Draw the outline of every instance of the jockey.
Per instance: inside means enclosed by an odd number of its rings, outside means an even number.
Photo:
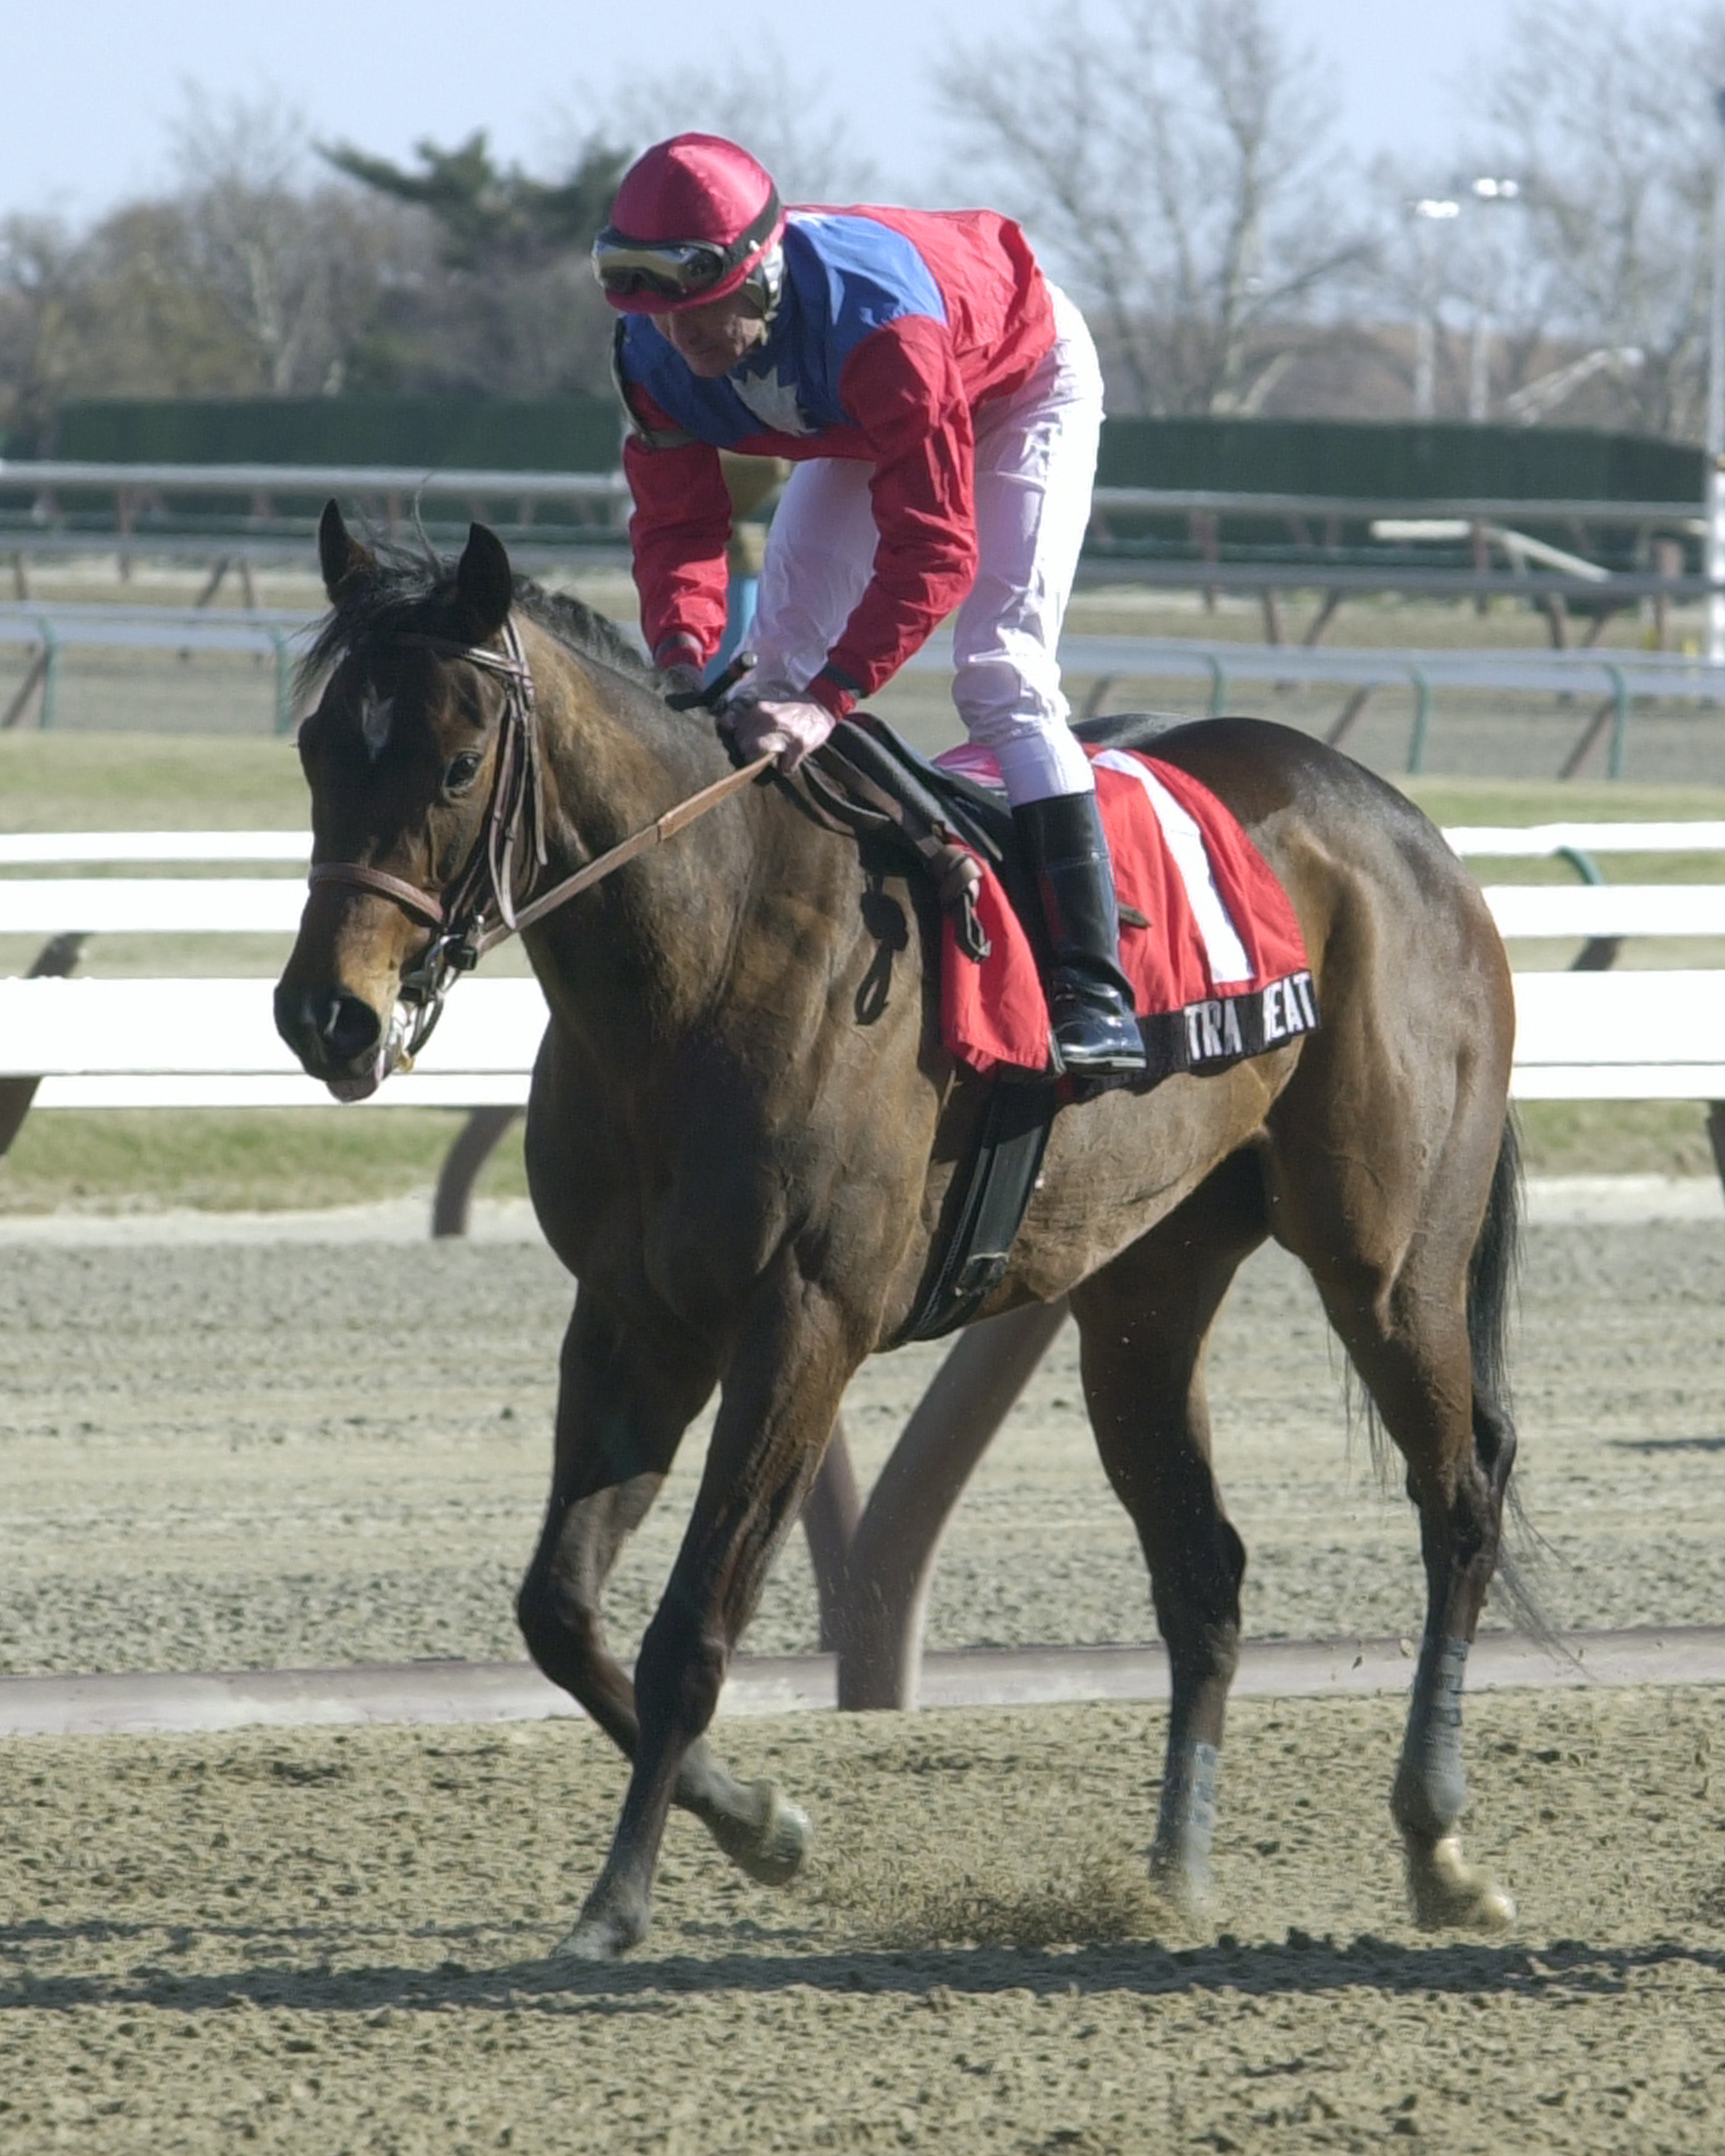
[[[796,465],[771,526],[750,641],[757,665],[725,715],[746,755],[774,752],[788,772],[956,610],[954,700],[971,738],[993,752],[1041,896],[1054,958],[1048,1000],[1060,1063],[1077,1073],[1131,1072],[1144,1066],[1130,989],[1119,968],[1117,902],[1089,762],[1071,732],[1055,653],[1090,506],[1103,393],[1095,350],[1078,311],[1044,278],[1019,227],[992,213],[783,208],[771,177],[748,153],[722,138],[691,132],[654,146],[627,172],[593,252],[595,271],[619,321],[615,369],[632,425],[623,454],[634,504],[629,534],[651,656],[674,690],[696,686],[725,628],[729,504],[717,450],[793,459]]]

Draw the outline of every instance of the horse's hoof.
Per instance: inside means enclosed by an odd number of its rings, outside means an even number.
[[[748,1785],[748,1794],[758,1806],[759,1817],[717,1817],[708,1820],[709,1828],[721,1851],[757,1883],[775,1887],[785,1885],[798,1874],[805,1860],[812,1832],[808,1815],[771,1782],[761,1781]]]
[[[649,1926],[646,1911],[602,1906],[597,1895],[591,1899],[575,1926],[552,1950],[552,1958],[596,1963],[615,1961],[644,1938]]]
[[[598,1963],[618,1959],[628,1948],[617,1939],[611,1927],[586,1922],[578,1922],[552,1950],[552,1958]]]
[[[1512,1897],[1481,1867],[1471,1863],[1464,1857],[1460,1835],[1452,1832],[1423,1849],[1409,1844],[1407,1854],[1408,1888],[1414,1920],[1423,1929],[1457,1928],[1491,1933],[1504,1932],[1515,1923],[1517,1912]]]

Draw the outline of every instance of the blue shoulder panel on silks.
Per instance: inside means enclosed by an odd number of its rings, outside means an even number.
[[[944,297],[927,263],[908,238],[870,218],[822,212],[792,212],[784,236],[785,278],[783,296],[767,340],[744,367],[716,381],[695,376],[648,316],[625,316],[617,357],[625,382],[639,385],[676,424],[697,439],[721,448],[768,433],[807,437],[852,424],[839,399],[843,366],[858,344],[884,325],[911,315],[946,321]]]

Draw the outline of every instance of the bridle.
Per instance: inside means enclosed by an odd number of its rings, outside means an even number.
[[[409,1068],[438,1022],[452,982],[512,934],[530,927],[632,859],[669,839],[762,774],[774,762],[772,754],[762,756],[673,806],[661,816],[536,896],[531,887],[547,863],[541,747],[532,675],[512,616],[501,627],[502,650],[418,631],[397,630],[392,640],[469,664],[501,680],[504,686],[490,794],[481,829],[464,865],[441,894],[362,862],[320,862],[310,870],[309,884],[354,886],[387,897],[433,932],[421,959],[399,980],[398,998],[409,1015],[398,1014],[385,1054],[385,1071]],[[516,896],[519,873],[524,873],[529,895],[524,902]]]

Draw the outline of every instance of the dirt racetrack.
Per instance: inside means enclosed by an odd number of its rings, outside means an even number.
[[[778,1897],[738,1882],[687,1821],[673,1825],[653,1941],[623,1968],[594,1972],[542,1958],[598,1859],[621,1774],[590,1727],[33,1741],[8,1748],[3,1859],[8,1977],[0,2034],[0,2147],[25,2150],[552,2151],[1052,2150],[1361,2150],[1410,2144],[1450,2152],[1717,2150],[1725,2143],[1725,1804],[1708,1767],[1717,1694],[1497,1694],[1473,1709],[1476,1836],[1522,1894],[1523,1924],[1508,1941],[1431,1941],[1403,1917],[1382,1803],[1397,1738],[1392,1702],[1244,1702],[1236,1713],[1219,1850],[1218,1935],[1198,1940],[1160,1922],[1137,1882],[1153,1815],[1153,1714],[1105,1707],[747,1722],[727,1748],[750,1768],[781,1774],[813,1808],[824,1836],[805,1881]]]
[[[1591,1691],[1489,1695],[1470,1705],[1471,1843],[1517,1891],[1522,1922],[1507,1940],[1432,1941],[1407,1926],[1385,1810],[1399,1701],[1240,1702],[1224,1767],[1214,1928],[1183,1932],[1149,1900],[1140,1861],[1153,1822],[1160,1710],[1112,1707],[738,1720],[722,1736],[740,1767],[779,1776],[815,1817],[817,1852],[803,1881],[777,1897],[740,1881],[687,1821],[673,1824],[654,1938],[622,1969],[591,1973],[544,1959],[594,1871],[621,1789],[621,1766],[584,1724],[9,1742],[0,1755],[0,2148],[386,2150],[1175,2149],[1717,2150],[1725,2144],[1725,1796],[1712,1765],[1719,1694]],[[516,1651],[507,1601],[536,1524],[563,1282],[532,1248],[0,1248],[2,1665],[14,1671],[264,1665]],[[1531,1230],[1517,1363],[1533,1583],[1563,1625],[1717,1623],[1725,1614],[1725,1235],[1715,1221]],[[1414,1630],[1420,1606],[1411,1518],[1346,1430],[1337,1365],[1301,1276],[1273,1258],[1254,1261],[1226,1317],[1213,1370],[1223,1482],[1251,1554],[1248,1629],[1293,1636]],[[1069,1341],[1061,1342],[978,1480],[945,1551],[930,1631],[936,1645],[1144,1637],[1142,1573],[1082,1435]],[[873,1365],[847,1409],[865,1473],[924,1381],[938,1350]],[[619,1634],[639,1624],[687,1502],[693,1456],[619,1584]],[[785,1651],[814,1644],[808,1567],[792,1549],[749,1644]]]

